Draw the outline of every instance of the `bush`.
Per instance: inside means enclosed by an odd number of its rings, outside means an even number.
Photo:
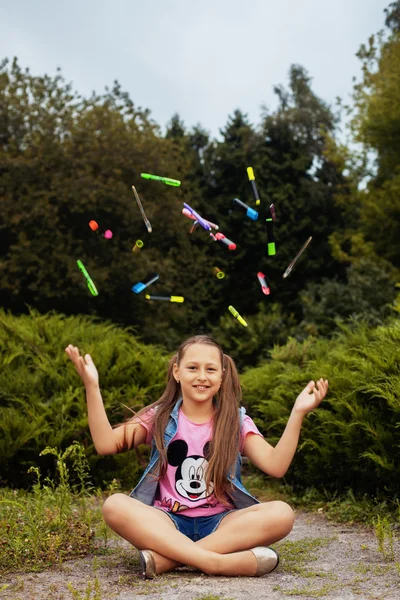
[[[271,354],[271,361],[255,369],[249,369],[242,378],[245,399],[251,415],[271,443],[275,444],[281,435],[296,397],[310,379],[328,378],[330,386],[328,395],[319,408],[306,417],[303,425],[299,449],[286,477],[287,482],[299,489],[315,486],[338,492],[352,489],[360,495],[366,493],[373,496],[397,495],[400,475],[400,385],[399,362],[400,322],[394,320],[374,329],[365,324],[341,327],[341,331],[332,340],[309,338],[301,344],[292,339],[285,346],[275,347]]]
[[[157,399],[163,390],[167,367],[167,359],[157,347],[140,343],[131,330],[82,316],[67,317],[55,314],[41,315],[33,310],[29,315],[16,317],[0,311],[0,484],[15,487],[27,487],[30,481],[26,474],[30,466],[37,465],[45,475],[53,476],[56,468],[54,459],[50,456],[38,457],[42,449],[47,446],[64,449],[75,441],[82,443],[86,451],[95,485],[102,485],[116,478],[128,487],[132,486],[141,468],[135,452],[101,458],[94,450],[89,432],[84,387],[63,349],[71,342],[84,352],[92,355],[98,369],[103,399],[111,423],[121,422],[128,415],[124,405],[137,409]]]
[[[241,377],[245,402],[252,417],[270,442],[274,445],[281,436],[296,397],[310,379],[329,378],[330,390],[322,405],[304,420],[298,451],[285,479],[297,492],[309,488],[341,494],[350,489],[358,496],[368,495],[377,499],[396,495],[400,476],[400,383],[399,360],[400,321],[392,320],[377,328],[359,322],[342,327],[330,340],[310,337],[302,342],[292,339],[285,345],[274,347],[267,362],[260,367],[248,369]],[[98,456],[93,447],[88,426],[84,388],[63,350],[70,342],[79,346],[82,351],[91,353],[99,370],[102,392],[108,416],[112,423],[121,422],[126,415],[124,404],[138,408],[157,399],[164,389],[168,358],[156,347],[139,343],[132,331],[85,317],[67,317],[55,314],[41,315],[34,311],[28,316],[15,317],[0,311],[0,462],[1,484],[13,487],[29,487],[34,476],[27,477],[28,468],[39,467],[43,475],[53,477],[58,467],[53,454],[40,454],[46,445],[64,452],[75,440],[84,446],[94,486],[105,486],[116,478],[124,489],[133,487],[143,466],[134,452],[105,457]]]

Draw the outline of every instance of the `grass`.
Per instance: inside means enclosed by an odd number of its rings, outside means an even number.
[[[229,598],[219,595],[218,596],[211,594],[205,594],[207,595],[198,596],[193,599],[194,600],[234,600],[233,598]]]
[[[83,448],[78,444],[74,444],[62,453],[48,447],[44,452],[55,455],[59,477],[57,482],[47,478],[42,482],[41,474],[37,468],[29,469],[36,474],[37,480],[30,492],[5,489],[0,489],[0,573],[38,571],[55,564],[61,565],[64,560],[85,556],[90,553],[104,553],[108,551],[107,545],[109,534],[101,515],[101,493],[94,494],[89,482]],[[70,471],[67,467],[67,460],[72,461],[72,466],[78,478],[78,483],[70,485]]]
[[[0,574],[40,571],[54,565],[62,566],[66,560],[92,555],[106,555],[106,563],[116,561],[128,568],[137,569],[138,559],[136,552],[126,553],[119,548],[109,544],[110,538],[116,537],[105,524],[101,514],[101,504],[106,496],[117,491],[117,483],[113,482],[105,492],[94,489],[90,481],[84,448],[75,442],[63,452],[47,447],[42,453],[52,455],[57,465],[57,481],[43,477],[37,467],[29,469],[36,475],[36,482],[29,492],[18,490],[0,489]],[[362,522],[371,526],[375,533],[378,548],[387,561],[391,561],[400,572],[400,564],[394,554],[394,523],[398,524],[399,510],[382,502],[377,509],[377,502],[357,499],[350,493],[344,498],[329,497],[311,490],[301,496],[296,494],[287,486],[269,482],[264,477],[249,475],[244,482],[250,491],[263,501],[281,499],[298,508],[321,512],[332,519],[347,523]],[[319,550],[328,546],[335,538],[306,538],[297,542],[283,541],[276,545],[281,557],[281,563],[285,571],[308,577],[327,577],[327,573],[319,573],[310,566],[317,556]],[[97,593],[92,583],[91,595]]]
[[[308,567],[309,564],[317,560],[319,550],[328,546],[335,540],[335,537],[321,537],[319,538],[306,538],[296,541],[289,540],[280,542],[274,545],[279,553],[280,557],[280,562],[285,572],[305,577],[327,577],[327,574],[311,570]]]
[[[324,514],[327,519],[336,522],[352,524],[353,523],[360,523],[374,528],[377,518],[385,519],[392,524],[399,524],[400,516],[400,505],[398,499],[379,498],[372,498],[368,496],[356,497],[351,490],[341,495],[311,488],[301,492],[296,492],[289,486],[281,482],[271,480],[263,475],[249,474],[243,478],[244,484],[260,501],[281,500],[285,501],[293,507],[306,511],[318,512]]]
[[[378,550],[382,553],[384,557],[392,561],[395,561],[395,553],[394,549],[395,535],[392,525],[387,517],[377,516],[374,521],[374,530],[378,545]]]
[[[96,577],[93,583],[89,581],[83,595],[76,589],[74,587],[70,582],[68,585],[68,589],[72,596],[73,600],[102,600],[101,591],[99,580]]]
[[[283,595],[292,596],[305,596],[308,598],[324,598],[334,589],[341,586],[338,584],[334,585],[330,584],[326,584],[318,588],[316,588],[311,586],[297,587],[287,590],[284,589],[280,586],[274,586],[272,591],[280,591]]]

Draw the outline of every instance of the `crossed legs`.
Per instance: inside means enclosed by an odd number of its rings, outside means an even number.
[[[293,511],[286,503],[279,501],[260,504],[233,512],[224,517],[216,531],[198,542],[194,542],[178,531],[170,518],[161,511],[122,494],[114,494],[107,499],[103,506],[103,515],[107,524],[117,533],[138,549],[151,549],[155,560],[157,573],[171,570],[183,564],[194,567],[210,575],[237,575],[248,576],[255,575],[257,568],[256,558],[249,548],[268,545],[286,536],[292,530],[294,519]]]

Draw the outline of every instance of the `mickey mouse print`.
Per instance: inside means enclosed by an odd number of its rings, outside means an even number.
[[[167,512],[178,513],[191,517],[209,516],[230,510],[234,506],[227,496],[227,503],[222,503],[216,499],[213,492],[214,487],[211,481],[208,490],[206,486],[206,477],[210,447],[210,443],[213,433],[212,428],[213,424],[212,420],[202,424],[192,423],[180,409],[178,417],[178,428],[175,435],[169,444],[167,450],[167,470],[165,476],[160,480],[154,506],[162,509]]]

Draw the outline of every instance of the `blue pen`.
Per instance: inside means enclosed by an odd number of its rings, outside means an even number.
[[[235,203],[242,208],[245,209],[247,217],[248,217],[254,221],[258,219],[258,212],[247,205],[241,201],[237,198],[234,198],[233,201]]]
[[[132,291],[137,294],[141,292],[147,287],[151,284],[159,279],[159,275],[156,273],[150,273],[146,278],[132,286]]]

